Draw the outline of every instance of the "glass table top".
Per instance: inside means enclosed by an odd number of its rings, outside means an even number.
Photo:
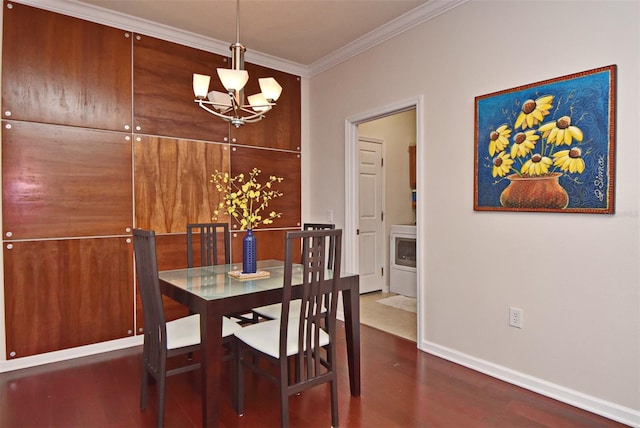
[[[258,261],[257,265],[258,271],[267,271],[270,275],[266,278],[244,279],[236,279],[227,274],[232,271],[242,271],[242,263],[160,271],[159,278],[164,281],[186,290],[207,300],[211,300],[252,293],[277,288],[282,288],[284,279],[284,262],[277,260]],[[301,265],[294,265],[292,283],[297,284],[301,283],[303,270]]]

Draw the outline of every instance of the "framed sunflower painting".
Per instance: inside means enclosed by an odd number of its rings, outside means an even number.
[[[474,210],[591,213],[613,214],[614,210],[615,86],[616,65],[612,65],[476,97],[475,102],[475,155]]]

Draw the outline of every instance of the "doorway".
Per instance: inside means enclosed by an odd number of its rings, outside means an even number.
[[[359,272],[360,266],[360,255],[358,231],[360,218],[359,195],[360,191],[359,180],[359,140],[362,136],[359,131],[359,126],[366,123],[412,110],[415,110],[416,179],[419,184],[421,181],[420,154],[422,138],[422,96],[400,102],[347,118],[345,122],[345,207],[345,239],[343,243],[346,255],[345,260],[345,269],[354,272]],[[416,279],[417,285],[417,344],[420,349],[421,325],[421,295],[422,273],[418,262]],[[420,259],[422,241],[418,239],[416,245],[416,254],[419,261]],[[418,194],[416,203],[415,220],[419,218],[420,199]],[[386,260],[388,261],[388,241],[389,233],[387,230],[385,248],[387,252]],[[421,236],[420,222],[417,220],[417,237]],[[411,142],[407,140],[405,144],[407,148]],[[388,169],[386,175],[393,174]],[[388,273],[389,265],[387,261],[386,267]],[[387,228],[392,224],[387,222]],[[409,153],[405,153],[407,160]],[[407,201],[411,205],[411,198]],[[389,209],[389,203],[385,208]],[[382,291],[388,291],[387,287]],[[419,194],[420,189],[416,189]]]

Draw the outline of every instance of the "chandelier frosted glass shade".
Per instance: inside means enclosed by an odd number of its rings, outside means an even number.
[[[210,81],[211,77],[206,75],[199,74],[193,73],[193,88],[196,98],[203,98],[207,96]]]
[[[232,104],[228,94],[226,93],[216,91],[212,91],[207,94],[207,97],[212,104],[215,109],[219,111],[223,111],[232,108]]]
[[[260,94],[255,94],[248,97],[247,96],[249,104],[254,111],[259,112],[265,112],[271,109],[269,104],[262,93],[258,93]]]
[[[236,70],[230,69],[218,68],[217,73],[223,85],[227,91],[233,91],[238,92],[242,90],[246,84],[249,78],[248,72],[245,70]]]
[[[264,98],[270,102],[274,102],[277,101],[281,94],[282,88],[274,78],[270,77],[268,78],[262,78],[258,79],[261,91]]]

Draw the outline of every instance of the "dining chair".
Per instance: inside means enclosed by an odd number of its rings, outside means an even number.
[[[147,403],[148,382],[150,376],[155,380],[158,386],[158,408],[157,425],[161,428],[164,424],[165,391],[166,377],[177,374],[200,369],[200,363],[194,363],[189,360],[175,368],[167,369],[167,360],[172,357],[185,354],[190,354],[200,349],[200,315],[196,314],[170,321],[166,321],[159,282],[155,238],[155,232],[151,230],[134,229],[133,234],[136,272],[139,289],[142,300],[144,323],[144,335],[142,361],[141,392],[140,408],[145,410]],[[223,343],[231,343],[234,339],[233,334],[243,327],[224,316],[223,321]]]
[[[281,304],[279,303],[269,305],[261,306],[253,309],[252,311],[260,317],[268,319],[276,319],[280,317],[281,311]],[[303,230],[331,230],[335,229],[335,224],[325,223],[304,223]],[[333,255],[334,239],[330,237],[330,242],[328,250],[328,265],[330,269],[333,265]],[[300,304],[300,300],[295,300],[291,302],[292,307],[290,312],[295,313],[299,312]]]
[[[200,266],[209,266],[221,264],[230,264],[230,242],[229,227],[227,223],[191,223],[187,225],[187,263],[189,268],[194,267],[194,235],[199,237],[200,261]]]
[[[234,366],[238,371],[235,377],[238,383],[235,402],[237,414],[244,414],[244,403],[243,366],[251,367],[255,372],[264,375],[278,386],[280,399],[281,425],[285,427],[289,426],[288,400],[290,396],[324,383],[330,383],[331,423],[334,428],[338,426],[337,380],[335,367],[336,317],[340,271],[342,229],[331,230],[291,231],[286,233],[284,275],[281,311],[279,319],[265,321],[245,327],[234,334],[237,339],[237,362]],[[296,290],[302,295],[300,309],[297,313],[291,311],[292,287],[295,283]],[[260,366],[260,359],[266,359],[275,365],[277,374]],[[302,240],[302,266],[294,266],[294,259],[299,256],[297,246]],[[334,261],[333,270],[327,270],[329,257]],[[290,376],[290,363],[295,366],[295,377]],[[325,311],[321,310],[324,302],[327,306]]]

